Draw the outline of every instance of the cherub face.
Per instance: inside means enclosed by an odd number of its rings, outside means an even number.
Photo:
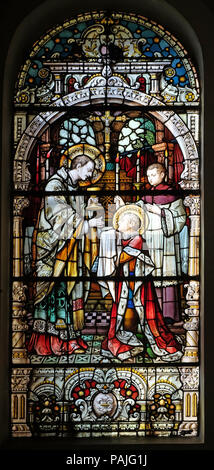
[[[140,224],[140,220],[138,216],[134,214],[128,213],[124,214],[123,214],[119,217],[118,224],[118,231],[125,233],[134,232],[139,230]]]
[[[147,174],[148,180],[152,187],[153,185],[154,187],[160,184],[164,179],[165,175],[163,171],[160,171],[156,168],[152,168],[154,169],[148,169]]]
[[[126,214],[119,216],[118,225],[118,231],[122,232],[126,232],[130,230],[131,226],[130,220],[130,216],[129,216]]]

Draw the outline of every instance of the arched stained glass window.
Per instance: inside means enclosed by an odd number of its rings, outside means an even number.
[[[15,437],[85,437],[89,438],[133,436],[137,439],[199,436],[198,402],[200,407],[199,381],[200,359],[199,348],[200,306],[199,261],[200,237],[200,109],[200,92],[198,72],[189,55],[177,38],[154,20],[130,13],[98,11],[80,14],[51,29],[34,44],[19,73],[14,94],[14,118],[13,255],[11,300],[13,328],[12,335],[12,402],[11,435]],[[20,388],[15,386],[20,382],[25,384]]]

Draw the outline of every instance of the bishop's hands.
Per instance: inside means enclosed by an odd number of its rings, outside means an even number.
[[[101,229],[105,226],[105,222],[104,220],[105,218],[104,209],[102,205],[99,201],[98,197],[94,196],[91,196],[88,201],[87,210],[92,212],[91,213],[92,215],[94,211],[102,212],[100,213],[104,214],[101,216],[101,215],[94,217],[90,218],[88,222],[90,228],[97,228]]]
[[[89,227],[103,228],[105,224],[102,216],[100,217],[96,217],[89,220]],[[150,204],[148,203],[146,204],[145,204],[147,211],[155,214],[161,216],[161,209],[158,205],[154,204]],[[125,203],[123,199],[119,196],[115,196],[114,201],[114,202],[116,206],[116,210],[125,205]]]

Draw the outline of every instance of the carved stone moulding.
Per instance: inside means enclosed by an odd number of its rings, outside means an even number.
[[[11,389],[13,393],[18,392],[27,392],[28,390],[28,386],[30,378],[30,374],[32,370],[31,368],[15,368],[12,370],[11,385]]]
[[[191,196],[186,196],[184,200],[184,205],[185,205],[190,208],[190,216],[198,216],[197,220],[199,220],[200,212],[201,201],[200,196],[196,195],[189,195]]]
[[[12,360],[13,364],[25,364],[30,362],[27,354],[25,342],[25,334],[28,329],[28,326],[26,320],[26,304],[25,306],[26,298],[26,292],[27,286],[23,285],[23,283],[19,281],[14,281],[12,288]]]
[[[28,169],[29,163],[28,163],[24,160],[14,160],[14,174],[13,178],[14,182],[14,189],[23,190],[27,190],[31,179],[31,175]]]
[[[32,433],[31,433],[27,424],[22,424],[16,423],[18,424],[13,424],[12,429],[12,436],[17,438],[24,437],[32,437]]]
[[[199,432],[199,427],[197,422],[183,422],[179,427],[178,434],[179,436],[184,437],[191,437],[198,436]]]
[[[29,200],[23,196],[18,196],[14,198],[13,205],[13,213],[14,217],[20,217],[21,219],[22,213],[22,212],[24,208],[29,206]],[[19,236],[21,235],[20,233]]]
[[[69,94],[53,102],[55,107],[66,106],[80,105],[84,106],[91,103],[103,103],[107,97],[110,103],[125,103],[130,106],[142,105],[143,106],[165,106],[159,99],[129,87],[116,86],[103,87],[84,88]],[[159,110],[149,112],[168,127],[171,132],[176,137],[184,156],[184,160],[190,160],[198,158],[197,148],[191,134],[182,119],[172,111]],[[26,130],[19,143],[16,154],[18,160],[27,160],[30,151],[35,142],[35,138],[42,133],[47,126],[51,124],[62,116],[65,112],[52,111],[45,112],[34,118]]]
[[[187,288],[186,301],[188,306],[185,310],[185,314],[188,315],[188,319],[185,321],[183,326],[186,331],[185,351],[182,360],[183,363],[194,363],[198,362],[199,358],[199,350],[198,346],[199,338],[199,328],[200,324],[199,322],[200,304],[199,306],[200,298],[200,285],[198,281],[192,280],[183,287]]]

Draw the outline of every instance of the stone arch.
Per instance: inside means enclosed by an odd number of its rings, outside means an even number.
[[[55,395],[57,399],[60,399],[61,397],[61,391],[59,387],[55,384],[51,383],[43,383],[43,382],[39,384],[36,387],[31,389],[30,395],[32,395],[32,398],[34,402],[35,400],[35,396],[40,397],[38,396],[47,394],[47,396],[51,395]]]
[[[150,389],[148,391],[148,398],[149,400],[152,399],[154,394],[157,393],[163,394],[168,393],[172,396],[177,390],[175,385],[170,383],[166,381],[167,382],[163,382],[152,385]]]
[[[191,133],[181,117],[172,110],[165,110],[162,102],[142,92],[134,90],[129,87],[117,89],[116,87],[109,87],[108,90],[111,96],[108,101],[113,104],[123,102],[129,106],[142,105],[142,109],[149,104],[156,106],[162,106],[163,110],[149,110],[149,114],[153,116],[169,129],[172,134],[178,141],[184,157],[184,162],[191,162],[198,166],[198,153],[195,141]],[[22,136],[18,145],[15,156],[15,163],[17,166],[16,179],[14,182],[19,190],[19,182],[30,181],[30,174],[27,174],[26,163],[31,150],[35,143],[37,138],[53,123],[66,114],[66,110],[59,109],[55,111],[48,111],[42,112],[33,119]],[[83,106],[87,106],[90,100],[91,103],[103,102],[105,94],[105,87],[85,88],[66,95],[63,99],[57,100],[54,104],[55,107],[76,105]],[[184,169],[184,176],[188,178]],[[196,175],[196,184],[197,182],[197,173]]]
[[[73,388],[79,384],[80,378],[79,371],[77,370],[74,372],[73,372],[66,377],[65,382],[65,388],[64,392],[65,396],[65,400],[69,401],[72,398],[71,395]],[[91,378],[93,377],[93,371],[92,371],[90,379]],[[88,371],[88,374],[90,374],[90,371]]]
[[[143,373],[136,370],[133,370],[132,377],[133,382],[134,384],[137,388],[139,392],[139,396],[138,399],[143,401],[146,400],[147,396],[147,390],[148,384],[146,376],[146,374],[141,374]]]

